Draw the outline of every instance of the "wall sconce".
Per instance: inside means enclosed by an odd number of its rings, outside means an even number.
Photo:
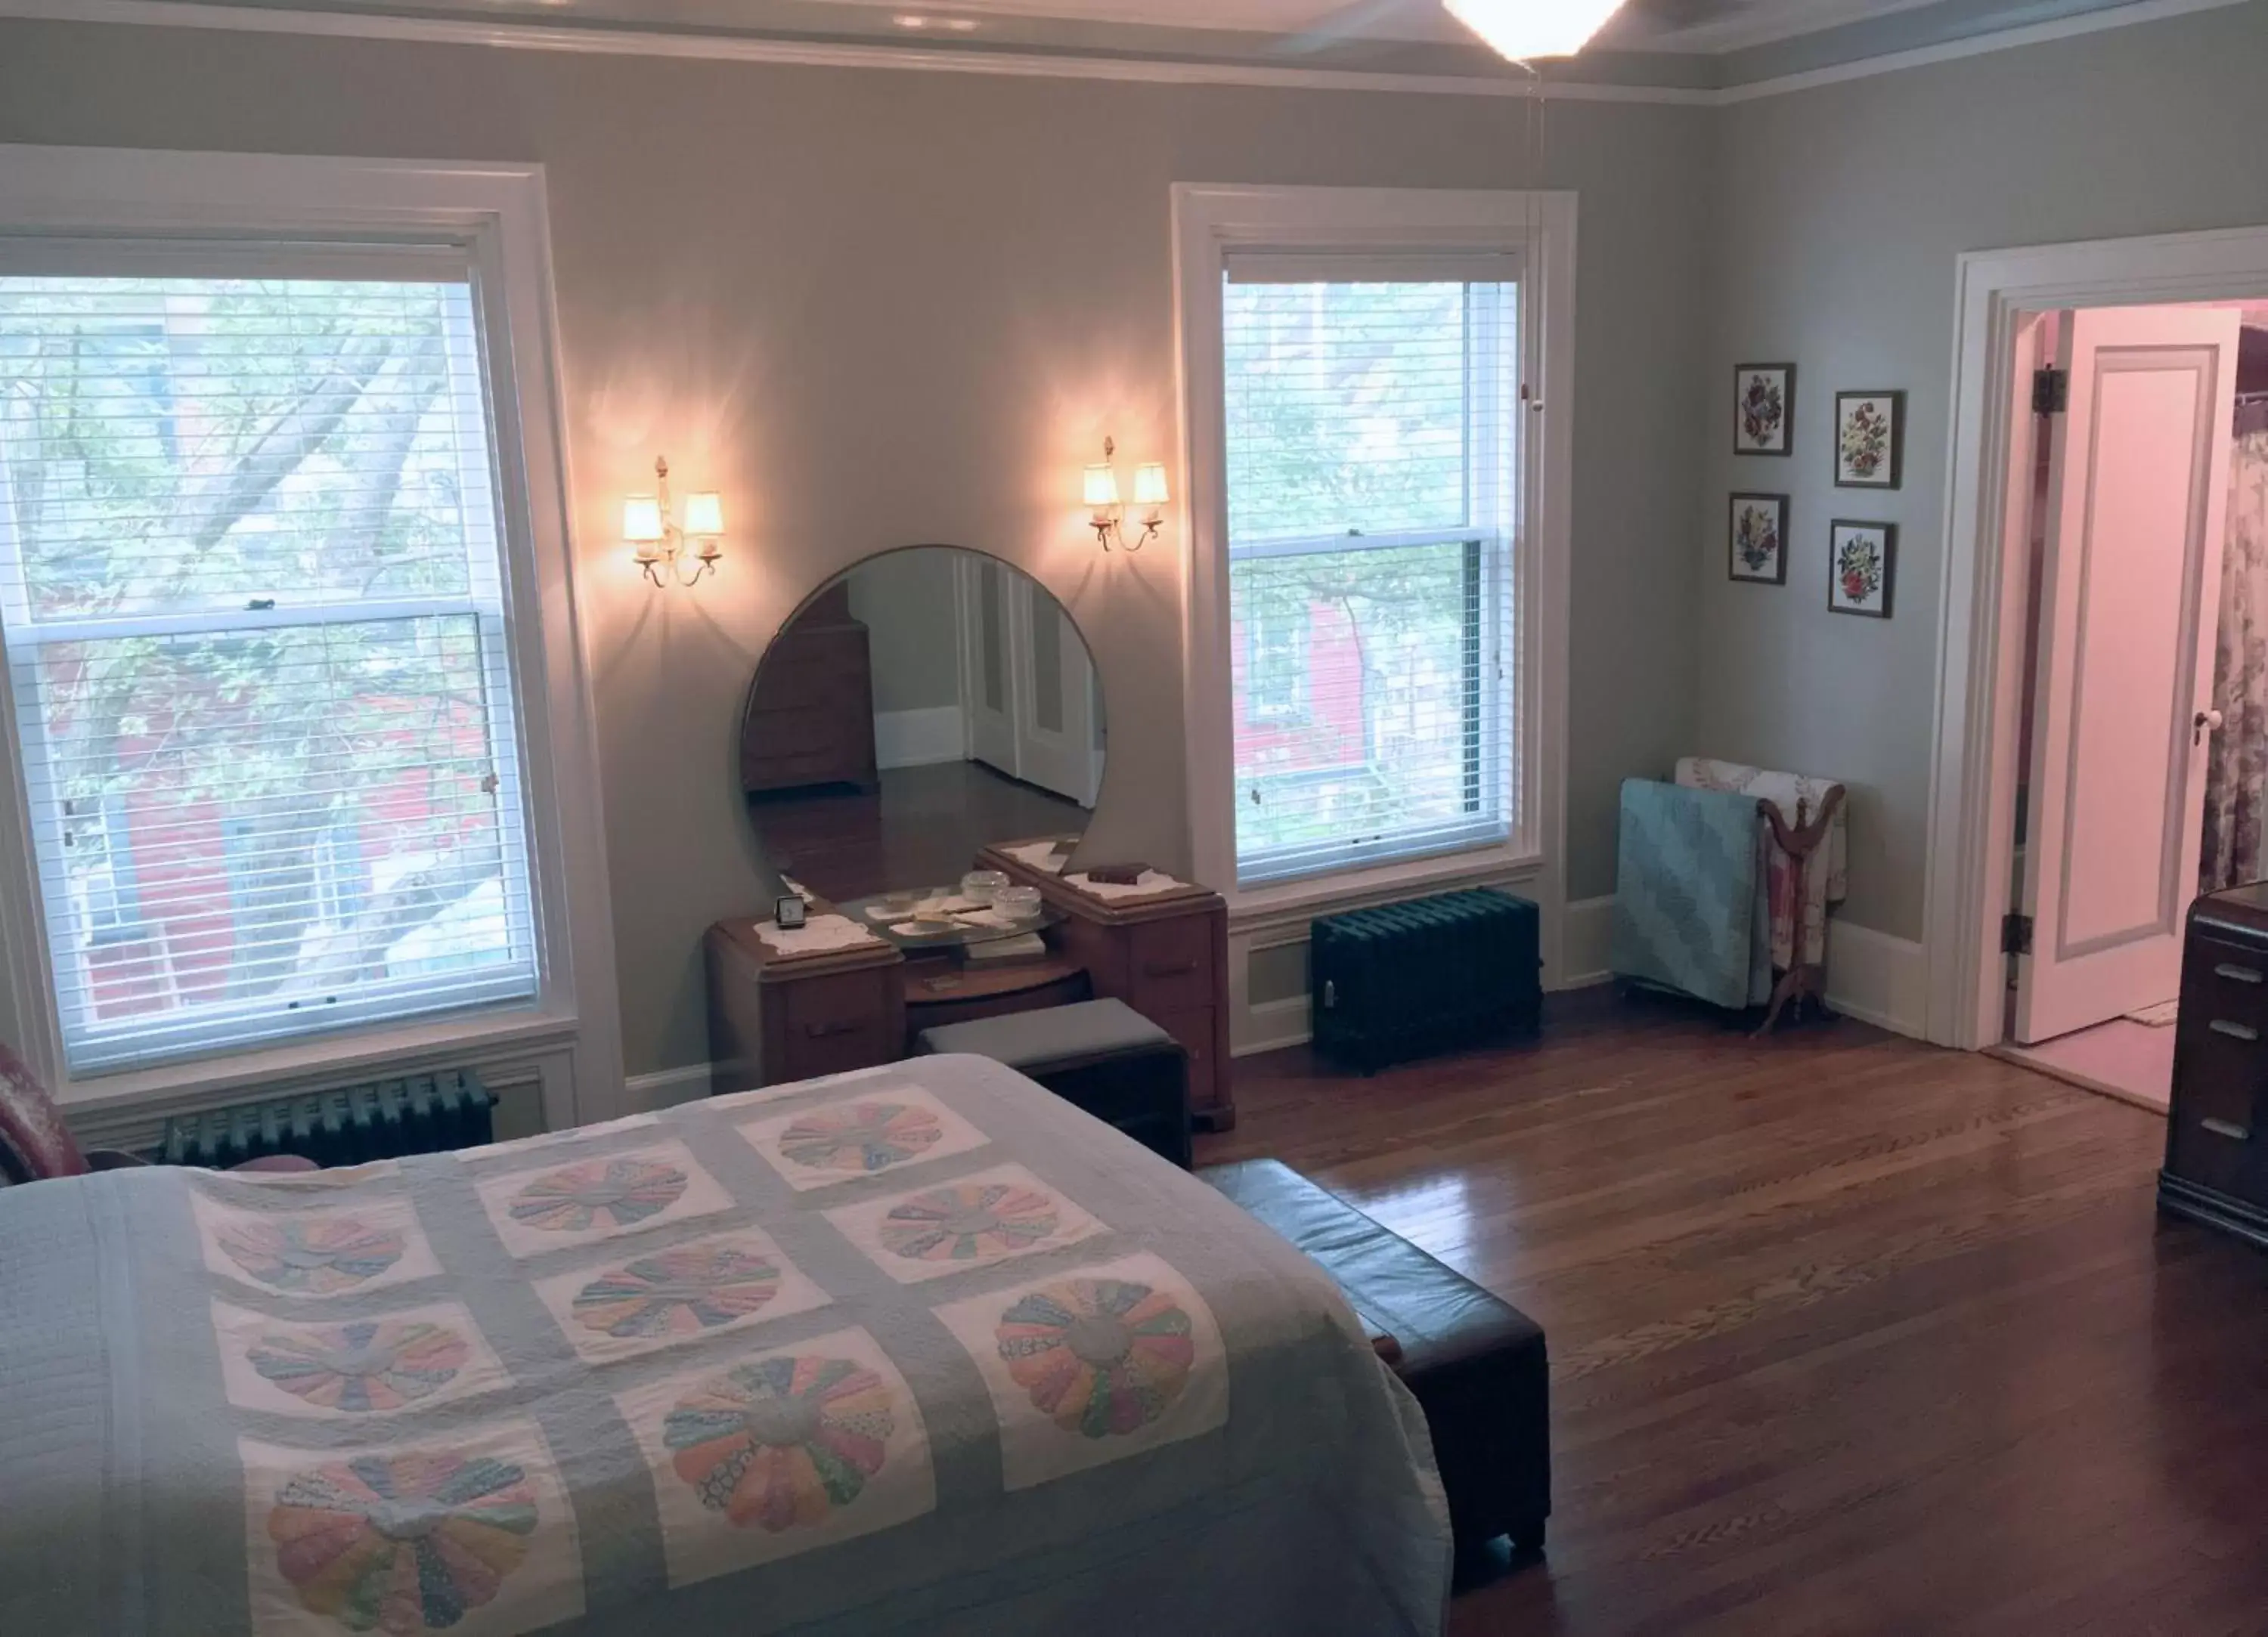
[[[1133,503],[1145,510],[1138,534],[1129,542],[1124,531],[1124,512],[1112,459],[1116,453],[1115,439],[1105,437],[1105,462],[1087,466],[1084,471],[1083,501],[1092,510],[1091,525],[1106,552],[1116,543],[1123,551],[1136,552],[1158,534],[1164,522],[1163,510],[1169,498],[1165,469],[1161,463],[1144,463],[1135,469]]]
[[[682,521],[673,518],[666,458],[656,459],[657,493],[629,495],[623,503],[622,538],[635,548],[635,559],[650,582],[658,587],[666,584],[659,570],[666,564],[675,583],[688,587],[713,570],[721,555],[719,541],[724,532],[719,496],[710,490],[688,495]],[[683,571],[688,560],[696,564],[690,576]]]

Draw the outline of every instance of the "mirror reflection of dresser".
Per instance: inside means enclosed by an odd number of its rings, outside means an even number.
[[[766,649],[749,686],[738,760],[743,801],[774,883],[763,912],[717,922],[707,936],[708,1004],[715,1090],[728,1091],[894,1062],[931,1026],[1105,996],[1118,998],[1170,1031],[1189,1053],[1190,1106],[1199,1128],[1224,1129],[1234,1119],[1228,1083],[1225,905],[1217,893],[1146,868],[1131,880],[1094,879],[1139,860],[1088,858],[1077,851],[1103,786],[1107,726],[1100,679],[1076,622],[1039,583],[995,556],[955,547],[912,547],[867,557],[813,593]],[[799,898],[803,925],[782,926],[771,905]]]

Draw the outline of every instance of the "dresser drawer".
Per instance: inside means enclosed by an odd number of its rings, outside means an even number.
[[[2178,1101],[2169,1119],[2166,1168],[2171,1174],[2228,1195],[2268,1205],[2268,1165],[2263,1165],[2264,1134],[2251,1120],[2205,1111],[2195,1104]]]
[[[2268,951],[2192,937],[2184,951],[2180,1016],[2184,1027],[2200,1017],[2251,1029],[2268,1042]]]
[[[1212,921],[1209,915],[1190,915],[1138,925],[1130,929],[1128,1002],[1146,1016],[1162,1020],[1165,1015],[1211,1006],[1215,996]]]

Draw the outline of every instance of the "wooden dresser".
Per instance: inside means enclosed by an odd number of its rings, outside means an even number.
[[[2167,1152],[2157,1190],[2160,1208],[2231,1231],[2268,1249],[2268,882],[2200,897],[2190,911],[2184,950]]]
[[[742,732],[741,772],[743,791],[749,794],[842,782],[869,791],[878,789],[871,662],[866,627],[851,617],[847,581],[823,591],[792,621],[770,647],[752,689]]]

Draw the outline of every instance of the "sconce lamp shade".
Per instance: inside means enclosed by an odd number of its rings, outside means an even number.
[[[686,535],[699,539],[711,539],[719,536],[725,532],[722,518],[720,496],[715,492],[695,492],[687,496],[682,530]]]
[[[1624,0],[1443,0],[1444,7],[1501,55],[1514,62],[1575,55],[1620,8]]]
[[[1085,469],[1083,489],[1085,503],[1091,508],[1103,508],[1116,506],[1121,503],[1115,470],[1109,464],[1088,465]]]
[[[663,516],[659,497],[653,495],[631,495],[624,500],[622,520],[622,538],[628,542],[642,545],[658,543],[664,539]]]
[[[1161,507],[1167,503],[1169,497],[1165,469],[1162,464],[1152,462],[1140,465],[1137,469],[1134,483],[1134,502],[1138,506],[1152,508]]]

